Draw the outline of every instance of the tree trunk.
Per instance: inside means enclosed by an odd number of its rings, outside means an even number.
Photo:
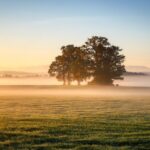
[[[68,71],[68,84],[70,87],[71,84],[71,82],[70,79],[71,81],[70,77],[70,73]]]
[[[65,86],[66,85],[66,81],[64,79],[63,81],[63,85]]]
[[[76,81],[78,82],[78,86],[80,86],[80,80]]]
[[[68,80],[68,86],[72,85],[71,84],[70,80]]]

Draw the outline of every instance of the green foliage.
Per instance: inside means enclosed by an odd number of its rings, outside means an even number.
[[[63,56],[57,56],[50,66],[48,73],[52,76],[57,76],[55,77],[59,80],[63,80],[65,85],[66,82],[66,75],[68,71],[68,67],[67,69],[68,65],[67,67],[65,59]]]
[[[64,82],[64,86],[68,81],[68,85],[70,85],[71,81],[77,81],[80,86],[80,82],[92,77],[95,79],[90,83],[95,84],[112,84],[114,79],[124,79],[120,76],[125,72],[125,68],[123,64],[125,57],[125,56],[120,54],[121,49],[119,47],[111,45],[108,41],[107,38],[94,36],[95,37],[90,38],[82,47],[75,47],[74,45],[70,45],[64,46],[61,48],[62,52],[62,55],[55,58],[55,59],[50,66],[49,70],[49,74],[56,77],[58,80],[62,80]]]
[[[103,84],[112,84],[114,79],[124,79],[121,77],[125,71],[125,66],[121,64],[123,64],[125,57],[125,56],[120,54],[121,51],[123,50],[118,47],[113,45],[111,45],[108,41],[108,39],[104,37],[99,37],[95,36],[91,38],[85,43],[85,46],[87,50],[91,54],[94,66],[93,69],[93,73],[94,81],[93,79],[92,84],[94,83]]]
[[[67,80],[68,84],[69,86],[71,82],[72,81],[78,81],[78,83],[79,85],[81,81],[86,80],[89,76],[90,75],[87,68],[89,63],[89,60],[87,59],[87,55],[85,50],[80,48],[81,47],[76,47],[73,45],[66,45],[68,46],[64,46],[60,49],[62,50],[62,55],[55,58],[55,61],[50,65],[49,72],[50,75],[55,76],[58,80],[62,80],[64,83],[65,86]]]

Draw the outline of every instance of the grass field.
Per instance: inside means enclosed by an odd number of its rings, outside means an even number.
[[[76,89],[72,89],[72,94],[66,94],[68,89],[63,89],[60,93],[60,88],[57,92],[57,87],[52,89],[48,87],[15,87],[0,87],[0,149],[20,149],[28,150],[33,149],[41,149],[53,150],[57,149],[89,150],[113,150],[135,149],[139,150],[150,149],[150,88],[117,88],[117,90],[112,88],[104,88],[96,89],[98,93],[89,94],[90,90],[80,88],[80,95]],[[40,89],[42,92],[38,93]],[[33,89],[33,95],[31,94]]]

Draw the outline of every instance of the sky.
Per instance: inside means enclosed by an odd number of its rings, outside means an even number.
[[[29,66],[34,66],[49,65],[60,52],[61,54],[60,47],[69,44],[74,44],[78,46],[82,45],[87,39],[94,35],[107,37],[112,45],[116,45],[123,49],[122,53],[126,56],[125,65],[138,66],[145,66],[150,67],[150,0],[80,0],[0,0],[0,70],[23,68]]]

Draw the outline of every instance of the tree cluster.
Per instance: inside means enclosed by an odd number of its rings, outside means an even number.
[[[61,47],[61,50],[62,54],[56,57],[54,61],[50,65],[48,73],[52,76],[55,76],[58,80],[63,81],[64,85],[68,84],[69,85],[70,85],[72,81],[77,81],[77,82],[79,86],[82,81],[88,80],[86,79],[92,78],[92,81],[88,84],[97,84],[108,85],[112,85],[114,80],[120,79],[124,79],[123,78],[122,76],[125,71],[125,67],[123,64],[125,58],[126,57],[119,52],[123,50],[118,47],[113,45],[109,43],[107,38],[103,37],[93,36],[87,40],[83,46],[79,47],[77,47],[73,45],[69,45]]]

